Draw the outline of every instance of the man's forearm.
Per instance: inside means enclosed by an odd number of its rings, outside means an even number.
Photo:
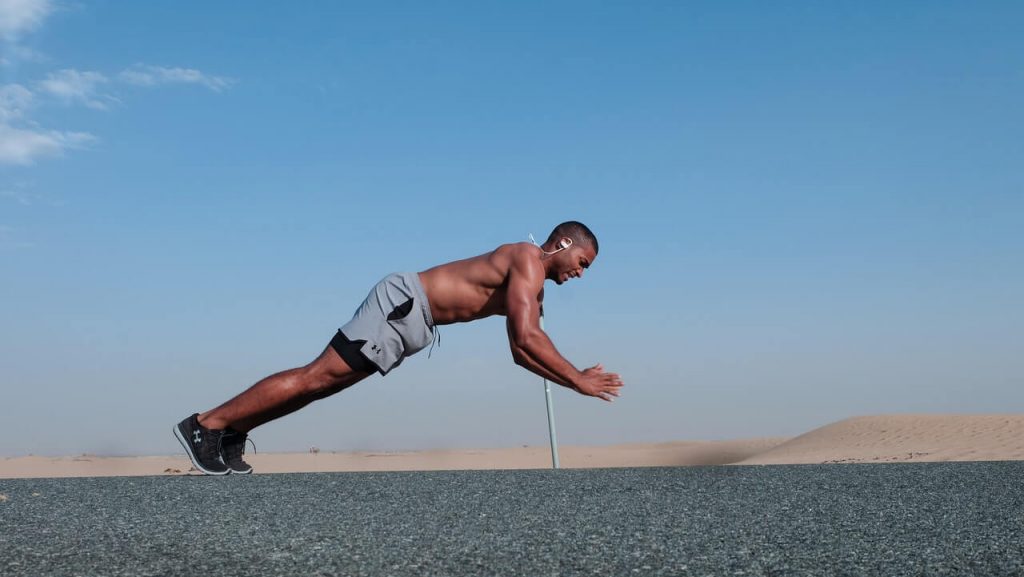
[[[575,390],[575,386],[568,382],[564,382],[563,379],[541,365],[534,360],[520,348],[516,358],[518,364],[543,378],[561,385]]]
[[[545,333],[540,332],[528,346],[520,348],[522,355],[526,360],[545,372],[542,376],[567,387],[575,389],[575,383],[581,373],[570,362],[560,355]]]

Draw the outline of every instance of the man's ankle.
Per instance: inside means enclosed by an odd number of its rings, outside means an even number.
[[[207,414],[201,414],[196,418],[200,425],[207,429],[214,430],[218,430],[227,428],[228,424],[220,420],[211,417]]]

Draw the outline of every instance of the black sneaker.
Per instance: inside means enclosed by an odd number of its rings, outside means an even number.
[[[199,424],[196,413],[182,421],[174,427],[174,434],[185,449],[195,468],[208,475],[226,475],[231,471],[221,459],[220,452],[222,436],[225,430],[213,429],[208,429]]]
[[[247,433],[234,430],[229,427],[225,431],[221,441],[221,457],[230,470],[231,474],[248,474],[252,473],[252,467],[242,459],[245,451],[245,444],[248,437]]]

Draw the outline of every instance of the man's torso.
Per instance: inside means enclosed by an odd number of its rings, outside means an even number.
[[[513,256],[517,251],[530,250],[540,252],[537,248],[527,243],[504,244],[491,252],[466,259],[443,264],[419,273],[419,277],[426,293],[434,323],[440,325],[470,321],[495,315],[506,315],[506,293]],[[538,288],[538,301],[543,299],[543,285]]]

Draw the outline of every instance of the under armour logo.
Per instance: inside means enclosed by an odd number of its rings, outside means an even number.
[[[376,353],[380,353],[381,351],[381,349],[376,345],[372,345],[371,349]]]
[[[199,430],[195,430],[194,433],[193,439],[195,443],[199,443],[201,440],[201,434]]]

